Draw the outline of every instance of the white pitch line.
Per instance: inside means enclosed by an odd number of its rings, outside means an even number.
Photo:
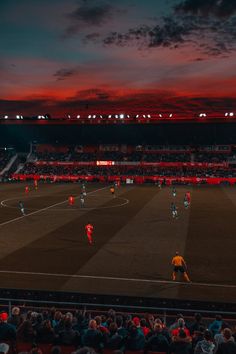
[[[18,217],[7,221],[2,223],[0,223],[0,226],[4,226],[5,225],[13,222],[27,217],[41,212],[52,208],[54,207],[65,203],[69,201],[68,200],[64,200],[64,201],[56,203],[52,205],[38,210],[30,213],[23,216]],[[86,194],[91,194],[107,188],[109,187],[103,187],[96,190],[92,191]],[[1,202],[1,204],[8,200],[6,199]],[[80,198],[78,197],[80,196],[76,197],[74,198],[76,199]]]
[[[100,209],[107,209],[116,208],[124,206],[130,202],[129,199],[115,196],[115,198],[113,199],[111,200],[119,199],[119,200],[123,200],[126,201],[121,204],[117,204],[112,206],[108,206],[102,207],[104,206],[95,207],[95,206],[90,208],[88,207],[83,207],[84,212],[85,211],[87,210]],[[4,207],[12,209],[20,209],[17,207],[10,206],[4,203],[7,201],[16,200],[19,198],[12,198],[8,199],[2,200],[0,204]],[[70,212],[74,211],[78,212],[78,210],[83,210],[80,208],[72,209],[68,210],[67,208],[59,208],[53,210],[62,211],[70,211]],[[38,209],[34,208],[27,208],[30,210],[34,210],[38,211]],[[42,197],[42,195],[38,195],[34,197]],[[75,197],[76,200],[79,197]],[[110,201],[111,199],[109,199],[106,201]],[[89,194],[91,193],[87,193],[87,195]],[[43,196],[45,196],[44,194]]]
[[[16,271],[0,270],[0,274],[7,274],[30,275],[37,276],[60,277],[72,278],[85,279],[91,279],[106,280],[125,281],[132,282],[151,283],[167,285],[166,284],[176,285],[199,286],[209,287],[232,288],[236,288],[236,285],[228,284],[217,284],[211,283],[189,282],[184,282],[163,280],[159,280],[132,278],[117,277],[103,276],[83,275],[73,274],[66,274],[48,273],[36,272]]]

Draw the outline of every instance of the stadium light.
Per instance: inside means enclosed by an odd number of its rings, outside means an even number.
[[[91,117],[91,115],[88,115],[88,119],[92,118]]]
[[[136,118],[139,118],[139,115],[136,115]]]
[[[143,118],[146,118],[146,115],[143,115]]]
[[[115,115],[115,118],[118,119],[120,117],[117,115]]]
[[[103,118],[102,114],[101,116],[100,114],[100,118]]]
[[[146,116],[149,118],[151,118],[151,115],[149,114]]]
[[[172,118],[173,114],[172,113],[168,115],[170,116],[168,117]]]
[[[120,119],[124,119],[124,114],[120,114]]]
[[[4,119],[8,119],[8,115],[6,115],[5,114]]]
[[[94,120],[96,117],[96,115],[93,115]]]
[[[200,112],[199,117],[206,117],[207,116],[206,113],[201,113]]]
[[[80,115],[77,115],[77,119],[80,119]]]
[[[23,119],[23,116],[21,115],[16,115],[16,119]]]
[[[159,117],[162,118],[162,114],[159,114]]]
[[[229,112],[225,113],[225,117],[229,117],[227,116],[233,117],[234,116],[234,112],[230,112],[228,113]]]

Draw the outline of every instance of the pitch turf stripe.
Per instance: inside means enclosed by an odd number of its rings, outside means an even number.
[[[28,271],[29,269],[35,272],[43,272],[76,274],[97,252],[119,231],[152,199],[159,190],[145,186],[140,188],[127,188],[127,193],[122,193],[122,197],[127,198],[130,202],[118,210],[114,208],[100,210],[95,208],[83,214],[48,233],[24,247],[13,252],[0,260],[0,269],[6,269],[14,271]],[[95,225],[94,236],[95,244],[89,247],[84,227],[89,220]],[[110,200],[101,206],[112,206],[115,198],[110,198]],[[67,280],[60,278],[59,284],[54,288],[62,287]],[[107,266],[105,258],[103,267]],[[101,195],[104,195],[105,191],[100,191]],[[106,194],[110,195],[108,190]]]
[[[65,200],[61,202],[56,203],[44,208],[38,210],[27,214],[26,215],[15,218],[2,223],[0,223],[0,226],[3,226],[16,221],[19,220],[20,220],[29,216],[34,215],[43,211],[48,210],[56,206],[58,206],[64,204],[68,202],[68,199]],[[103,187],[96,190],[90,191],[92,192],[87,193],[87,195],[90,194],[103,190],[109,187],[106,187],[108,186],[104,187]],[[10,199],[4,199],[6,200],[2,200],[1,203],[2,206],[6,206],[4,203]],[[77,199],[81,197],[80,196],[78,196],[73,199]]]
[[[229,283],[236,278],[236,268],[234,267],[235,259],[235,249],[236,243],[234,230],[236,226],[235,210],[235,206],[225,193],[223,189],[218,186],[209,188],[210,187],[194,187],[190,212],[190,220],[187,240],[185,248],[185,258],[188,264],[188,268],[190,273],[190,278],[202,282],[211,282],[215,283],[219,280]]]
[[[126,278],[122,277],[118,278],[119,277],[101,276],[84,275],[72,274],[56,274],[52,273],[32,272],[16,271],[0,270],[0,273],[4,274],[25,275],[34,276],[57,277],[67,278],[90,279],[104,280],[113,281],[118,281],[137,282],[144,283],[167,284],[173,284],[193,286],[209,287],[222,288],[236,288],[236,285],[228,284],[216,284],[212,283],[188,282],[171,281],[165,280],[140,279],[138,278]]]

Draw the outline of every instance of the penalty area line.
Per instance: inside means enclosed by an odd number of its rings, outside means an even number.
[[[100,276],[87,275],[71,274],[64,274],[50,273],[34,272],[20,271],[0,270],[0,274],[8,274],[23,275],[36,276],[55,277],[83,279],[106,280],[134,282],[146,283],[150,283],[166,285],[166,284],[175,285],[199,286],[206,287],[231,288],[235,288],[236,290],[236,285],[228,284],[203,283],[199,282],[185,282],[162,280],[149,279],[129,278],[120,277]]]
[[[56,206],[61,205],[67,202],[68,202],[68,200],[64,200],[64,201],[53,204],[49,206],[35,211],[22,216],[20,216],[16,218],[12,219],[2,223],[0,223],[0,226],[3,226],[10,223],[14,222],[18,220],[20,220],[29,216],[34,215],[41,212],[52,208]],[[92,191],[87,193],[87,195],[103,190],[109,187],[106,186]],[[6,200],[1,201],[1,205],[4,205],[4,201],[5,202],[9,199],[4,199]],[[76,199],[80,198],[78,197],[80,196],[76,197],[74,198]]]

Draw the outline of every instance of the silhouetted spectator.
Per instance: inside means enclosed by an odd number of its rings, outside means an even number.
[[[17,330],[17,339],[18,341],[27,342],[32,342],[34,341],[36,336],[36,332],[34,330],[32,324],[30,320],[25,320],[19,327]]]
[[[0,354],[7,354],[9,352],[10,346],[6,343],[0,343]]]
[[[111,350],[119,350],[119,349],[123,350],[124,348],[124,338],[119,334],[118,333],[118,328],[116,323],[114,322],[110,324],[109,329],[109,333],[107,336],[106,343],[105,347]]]
[[[42,326],[37,330],[36,334],[36,338],[37,342],[46,343],[51,343],[54,341],[55,335],[54,331],[51,324],[50,320],[45,320],[42,324]]]
[[[178,335],[179,336],[173,337],[173,341],[170,347],[170,353],[177,354],[191,354],[192,350],[191,339],[192,338],[187,336],[185,331],[184,330],[180,330]]]
[[[0,312],[0,341],[8,341],[15,340],[16,338],[16,331],[15,327],[11,324],[7,323],[8,318],[8,314],[6,312],[2,312],[1,314]]]
[[[224,342],[219,344],[217,349],[216,354],[236,354],[236,344],[232,336],[232,332],[229,328],[225,328],[223,332]]]
[[[185,325],[185,322],[183,318],[179,318],[181,319],[178,319],[178,327],[172,330],[172,336],[178,336],[179,332],[183,330],[186,334],[187,338],[188,337],[190,336],[190,332],[189,331]]]
[[[140,350],[144,349],[145,343],[145,338],[142,332],[138,330],[136,326],[135,325],[131,325],[128,332],[128,336],[125,343],[125,346],[127,350]]]
[[[194,353],[195,354],[213,354],[215,346],[213,342],[213,340],[211,332],[209,330],[205,330],[204,334],[204,338],[203,340],[198,342],[195,348]]]
[[[72,327],[72,318],[67,317],[65,321],[64,322],[64,329],[60,331],[59,332],[59,340],[60,344],[67,345],[76,345],[76,346],[80,344],[80,336],[79,332],[74,330]]]
[[[16,328],[20,325],[22,321],[21,319],[20,312],[20,308],[18,307],[13,307],[11,312],[11,316],[8,319],[8,323],[9,323],[15,327]]]
[[[189,326],[189,330],[191,335],[195,332],[193,331],[199,331],[200,327],[205,327],[204,323],[202,321],[202,317],[200,313],[195,313],[194,318],[194,323]]]
[[[97,350],[101,349],[104,345],[104,338],[103,334],[99,331],[97,329],[97,325],[95,320],[90,320],[89,324],[89,328],[87,329],[82,337],[82,344],[86,346],[90,347],[96,350],[97,348]]]
[[[152,336],[150,337],[149,338],[146,344],[146,349],[152,351],[161,352],[165,352],[166,354],[169,350],[169,343],[166,337],[167,336],[164,336],[162,332],[163,332],[162,325],[158,323],[156,323],[154,327],[154,331]]]
[[[140,328],[142,331],[145,337],[149,334],[147,333],[150,333],[150,329],[151,328],[147,327],[147,323],[145,318],[141,318],[140,321]]]
[[[222,317],[220,315],[216,315],[215,320],[209,325],[209,329],[212,333],[213,337],[217,334],[219,334],[222,326],[223,320],[222,322]]]

